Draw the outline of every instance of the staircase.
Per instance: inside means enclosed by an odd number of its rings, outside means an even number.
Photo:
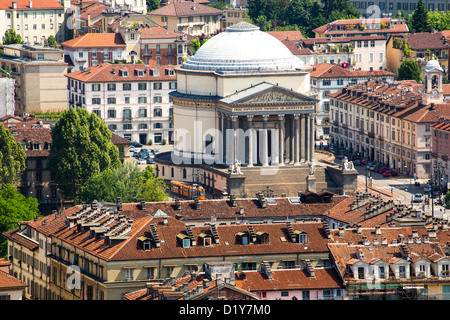
[[[266,168],[258,167],[254,167],[250,168],[246,167],[241,168],[242,173],[245,175],[245,193],[250,197],[254,197],[256,193],[265,190],[269,185],[269,189],[273,190],[273,195],[281,196],[282,194],[286,194],[288,196],[298,196],[298,192],[306,191],[306,178],[309,172],[309,168],[307,164],[303,164],[299,166],[288,165],[277,167],[278,170],[274,169],[266,169],[271,171],[265,171]],[[316,181],[316,192],[321,191],[330,187],[330,183],[326,177],[325,171],[325,167],[317,165],[315,173]],[[274,173],[272,174],[263,174],[265,173]]]

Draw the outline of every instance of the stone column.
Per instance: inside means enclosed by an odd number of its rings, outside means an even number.
[[[278,129],[279,133],[279,146],[278,157],[279,161],[278,162],[279,166],[284,166],[284,124],[283,119],[284,121],[284,114],[280,114],[278,117],[279,127]]]
[[[252,115],[248,115],[247,118],[248,125],[249,139],[248,158],[248,162],[247,166],[249,167],[253,167],[253,122],[252,124],[253,117]]]
[[[236,133],[237,125],[237,116],[231,116],[231,125],[233,132],[233,157],[232,159],[233,163],[236,161],[238,156],[237,153],[238,150]]]
[[[306,115],[302,114],[301,117],[301,136],[300,134],[301,140],[301,152],[300,157],[302,162],[305,162],[306,160],[306,119]]]
[[[303,140],[305,144],[305,162],[308,162],[310,159],[310,146],[309,142],[310,138],[309,136],[310,132],[310,117],[309,115],[305,115],[305,135],[303,139]]]
[[[294,118],[295,117],[291,116],[289,121],[290,125],[290,138],[289,143],[290,141],[290,146],[289,151],[290,149],[289,160],[289,164],[294,164],[294,155],[295,137]]]
[[[309,147],[310,149],[309,160],[313,162],[314,160],[315,142],[315,123],[314,125],[315,119],[315,114],[311,114],[309,121],[310,121],[309,132]]]
[[[299,157],[299,145],[300,147],[299,140],[299,115],[297,114],[295,115],[294,116],[294,159],[294,165],[298,165],[300,164]]]
[[[223,163],[226,164],[226,158],[227,152],[226,154],[227,144],[228,142],[226,138],[227,120],[227,116],[224,114],[223,113],[221,118],[222,120],[222,127],[221,125],[222,131],[222,147]]]
[[[268,119],[269,115],[263,115],[263,129],[262,148],[261,152],[262,158],[262,165],[265,167],[269,165],[268,160],[268,131],[267,133],[268,125]]]

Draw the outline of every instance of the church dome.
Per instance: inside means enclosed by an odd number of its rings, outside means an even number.
[[[281,42],[270,34],[260,31],[259,27],[253,25],[245,22],[240,22],[229,27],[223,32],[213,37],[200,47],[196,53],[182,64],[181,68],[193,70],[220,71],[256,71],[294,70],[303,66],[303,62],[292,54],[288,48]]]
[[[425,71],[428,72],[432,71],[433,69],[437,69],[439,71],[443,72],[443,70],[440,65],[438,61],[437,61],[435,57],[432,57],[428,62],[425,67]]]

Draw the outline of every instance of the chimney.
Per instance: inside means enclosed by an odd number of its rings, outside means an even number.
[[[15,1],[12,2],[12,7],[13,9],[17,9],[17,2]]]
[[[144,210],[142,211],[146,210],[146,203],[144,199],[140,199],[141,210]]]
[[[175,199],[175,205],[177,210],[181,210],[181,203],[179,199]]]
[[[117,211],[123,211],[122,200],[121,202],[121,197],[117,197],[117,201],[116,203],[117,207]]]
[[[31,0],[29,2],[29,7],[30,9],[33,8],[33,4]]]
[[[375,228],[375,234],[377,235],[381,235],[381,229],[380,225],[376,225]]]
[[[204,278],[203,281],[203,288],[208,288],[210,285],[210,280],[206,278]]]
[[[198,196],[197,195],[194,199],[194,206],[196,210],[200,210],[200,205]]]
[[[358,235],[361,235],[362,233],[362,229],[361,224],[357,224],[356,227],[356,231]]]
[[[339,237],[345,237],[345,230],[343,226],[339,227]]]
[[[242,206],[240,206],[239,210],[239,214],[242,215],[244,215],[244,207]]]

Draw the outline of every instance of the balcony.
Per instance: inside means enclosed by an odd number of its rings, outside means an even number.
[[[375,136],[374,132],[372,131],[368,132],[369,139],[370,138],[374,138]]]

